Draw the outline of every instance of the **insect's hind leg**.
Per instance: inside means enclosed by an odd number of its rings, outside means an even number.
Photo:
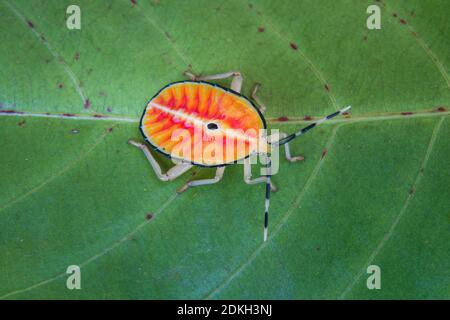
[[[184,72],[184,74],[190,79],[195,81],[200,80],[200,81],[217,80],[224,79],[232,77],[231,88],[233,90],[239,93],[241,92],[243,78],[242,74],[238,71],[233,71],[217,74],[205,76],[198,76],[188,71]]]
[[[129,139],[128,143],[142,150],[152,167],[154,171],[158,178],[162,181],[171,181],[175,179],[180,176],[191,168],[193,164],[187,163],[180,163],[169,169],[166,173],[162,173],[161,167],[155,159],[146,145]]]
[[[218,182],[222,179],[225,170],[225,166],[221,166],[223,167],[218,167],[216,171],[215,177],[211,179],[193,180],[188,182],[178,190],[176,191],[179,193],[186,191],[189,187],[193,187],[197,186],[204,185],[214,184]]]
[[[264,114],[266,110],[266,108],[265,104],[261,101],[257,95],[257,91],[258,91],[261,85],[260,83],[256,83],[253,88],[251,95],[251,98],[256,102],[257,106],[262,114]]]
[[[267,179],[265,176],[262,176],[255,178],[252,179],[251,167],[250,158],[246,158],[244,161],[244,182],[248,184],[250,184],[265,183]],[[272,192],[276,192],[277,188],[276,187],[272,181],[270,181],[270,185],[271,189]]]

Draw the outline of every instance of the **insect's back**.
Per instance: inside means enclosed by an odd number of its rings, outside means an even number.
[[[231,163],[246,157],[257,148],[260,135],[260,129],[265,129],[266,125],[264,119],[257,108],[246,98],[235,92],[210,83],[194,81],[184,81],[171,84],[160,90],[151,100],[148,104],[141,120],[141,131],[148,142],[157,150],[169,156],[205,166],[216,166]]]

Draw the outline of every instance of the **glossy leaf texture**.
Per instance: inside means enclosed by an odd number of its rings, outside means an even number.
[[[449,171],[450,46],[449,1],[236,1],[126,1],[76,1],[81,10],[81,30],[68,30],[66,24],[68,1],[26,1],[0,0],[0,191],[0,297],[4,299],[226,299],[368,299],[449,298],[450,262]],[[254,83],[261,82],[260,96],[266,105],[269,127],[292,133],[310,120],[352,104],[352,114],[332,120],[292,143],[292,153],[305,155],[305,162],[290,163],[282,159],[279,172],[272,178],[280,190],[272,196],[269,240],[262,243],[264,185],[245,185],[241,164],[226,168],[224,179],[216,185],[192,189],[178,196],[175,190],[188,180],[213,176],[212,169],[196,168],[170,184],[158,181],[141,152],[126,143],[129,138],[141,139],[137,121],[148,100],[165,84],[183,79],[183,70],[206,74],[238,70],[244,75],[243,93],[248,96]],[[367,7],[375,3],[381,10],[381,30],[366,29]],[[71,265],[81,266],[81,290],[66,289],[67,269]],[[379,265],[381,272],[381,290],[369,290],[366,285],[368,265]],[[172,162],[157,155],[166,170]]]

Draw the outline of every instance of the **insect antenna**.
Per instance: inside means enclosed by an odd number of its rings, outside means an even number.
[[[268,217],[269,211],[270,202],[271,184],[271,164],[270,159],[271,158],[267,157],[266,172],[266,183],[265,204],[264,225],[264,242],[267,241],[268,233],[268,223],[269,215]]]
[[[278,141],[271,143],[272,144],[282,145],[287,143],[292,140],[304,134],[308,131],[327,120],[329,120],[347,111],[352,107],[348,106],[319,120],[303,128],[299,131],[283,138]]]

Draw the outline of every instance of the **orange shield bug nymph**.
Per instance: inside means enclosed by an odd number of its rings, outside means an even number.
[[[269,155],[273,147],[284,145],[286,159],[291,162],[303,160],[302,156],[290,156],[289,142],[323,122],[350,110],[349,106],[315,122],[292,134],[266,135],[266,122],[263,115],[266,108],[257,97],[258,84],[252,91],[253,102],[241,94],[243,78],[239,72],[230,72],[207,76],[199,76],[186,72],[189,80],[172,83],[162,88],[148,103],[143,113],[140,123],[140,129],[146,141],[153,149],[172,159],[177,164],[164,173],[146,144],[131,140],[127,141],[142,150],[158,178],[163,181],[172,181],[194,166],[216,167],[215,178],[189,181],[177,191],[180,193],[185,191],[190,187],[213,184],[221,180],[226,166],[240,162],[244,164],[244,180],[247,184],[266,183],[264,228],[264,242],[268,238],[268,215],[270,192],[277,190],[270,179],[272,166]],[[250,158],[258,154],[264,161],[265,170],[264,175],[252,179]],[[232,77],[230,89],[208,82],[212,80],[224,79]]]

